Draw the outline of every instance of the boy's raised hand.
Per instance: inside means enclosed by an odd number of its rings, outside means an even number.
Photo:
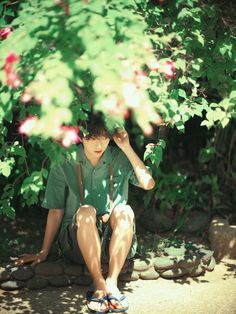
[[[130,146],[129,137],[127,131],[124,129],[120,130],[117,130],[113,136],[113,139],[114,141],[120,149],[124,150],[128,147]]]
[[[31,266],[35,266],[37,264],[42,262],[46,260],[47,256],[44,252],[41,252],[37,254],[25,254],[19,255],[19,258],[15,261],[15,265],[18,266],[24,265],[24,264],[32,262]]]

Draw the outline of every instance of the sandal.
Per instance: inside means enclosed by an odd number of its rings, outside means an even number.
[[[103,298],[97,298],[93,296],[94,292],[95,291],[88,291],[86,295],[87,305],[88,310],[92,313],[99,314],[108,313],[109,309],[107,307],[107,310],[102,311],[98,311],[94,309],[89,306],[89,302],[97,302],[102,304],[103,303],[107,301],[107,296],[106,296]]]
[[[109,312],[114,313],[123,313],[127,311],[129,307],[127,303],[127,300],[125,295],[121,295],[117,296],[110,294],[107,297],[107,299],[109,303]],[[114,300],[118,302],[119,302],[122,307],[121,308],[117,308],[109,301]],[[125,301],[126,305],[122,306],[122,302]]]

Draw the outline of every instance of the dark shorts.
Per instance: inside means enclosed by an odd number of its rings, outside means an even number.
[[[85,264],[84,260],[77,242],[77,234],[76,213],[72,218],[71,222],[67,225],[65,229],[61,230],[57,240],[57,247],[59,254],[73,262],[80,264]],[[109,222],[104,226],[97,216],[96,224],[101,239],[102,247],[102,262],[107,263],[109,260],[109,244],[111,237],[112,233],[112,229]],[[137,249],[137,243],[136,228],[134,223],[134,232],[132,241],[130,249],[128,254],[127,259],[133,258],[136,253]]]

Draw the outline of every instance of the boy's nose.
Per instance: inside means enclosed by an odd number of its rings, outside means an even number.
[[[96,149],[102,149],[102,145],[99,141],[96,145]]]

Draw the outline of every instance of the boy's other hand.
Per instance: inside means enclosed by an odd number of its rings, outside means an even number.
[[[129,137],[127,131],[124,129],[120,130],[117,130],[114,135],[113,138],[114,141],[119,148],[123,150],[128,147],[130,146]]]
[[[24,265],[24,264],[32,262],[31,266],[35,266],[37,264],[42,262],[46,260],[47,256],[44,252],[41,252],[37,254],[25,254],[19,255],[19,258],[15,261],[15,265],[18,266]]]

